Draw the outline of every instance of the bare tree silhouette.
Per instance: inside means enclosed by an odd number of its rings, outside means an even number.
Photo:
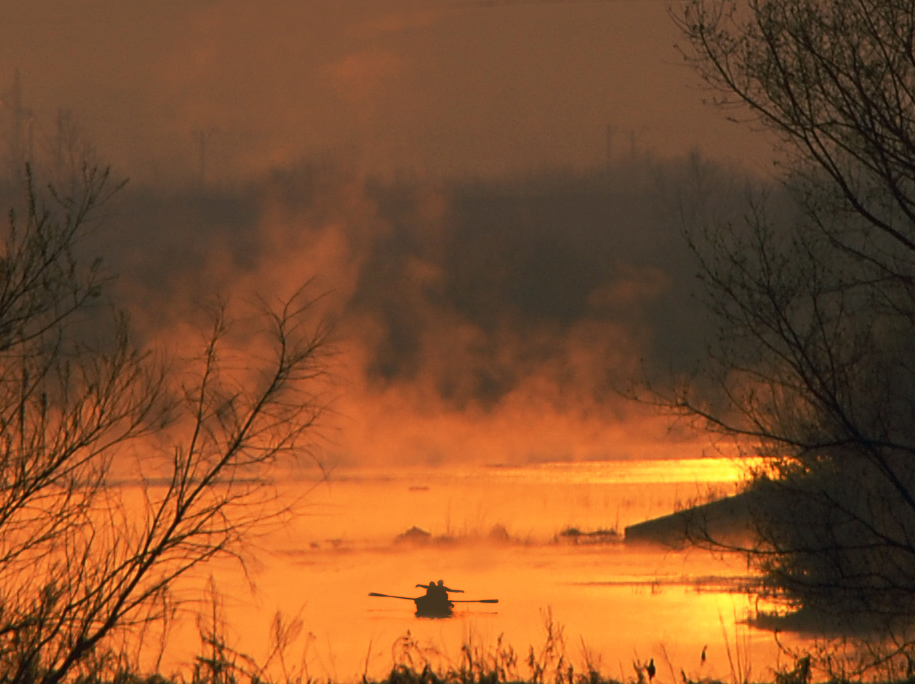
[[[785,193],[794,206],[757,197],[738,217],[696,223],[688,232],[699,259],[705,295],[721,326],[699,385],[687,382],[667,405],[742,443],[746,450],[773,456],[772,468],[754,475],[752,506],[760,542],[751,549],[771,589],[803,607],[847,615],[907,619],[915,603],[915,271],[915,1],[899,0],[690,0],[673,16],[690,44],[684,53],[716,95],[716,104],[775,135]]]
[[[97,260],[86,265],[77,256],[90,217],[117,189],[105,171],[84,168],[72,196],[38,191],[30,171],[21,210],[11,211],[0,254],[0,668],[7,682],[54,682],[68,680],[115,655],[114,638],[167,615],[174,580],[218,555],[239,555],[245,533],[275,512],[264,472],[285,458],[296,459],[308,454],[309,433],[324,406],[320,393],[328,349],[328,327],[314,319],[313,303],[304,288],[277,308],[261,307],[259,337],[246,332],[249,345],[259,340],[255,354],[239,359],[230,352],[231,323],[223,307],[215,312],[198,357],[169,362],[133,344],[126,315],[101,305],[106,279]]]

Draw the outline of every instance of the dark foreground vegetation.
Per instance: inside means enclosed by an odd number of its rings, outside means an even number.
[[[432,646],[424,645],[408,631],[393,643],[390,669],[383,668],[384,675],[369,674],[370,662],[357,680],[363,684],[655,684],[807,684],[818,682],[837,684],[864,682],[883,684],[912,684],[912,661],[897,647],[863,643],[821,646],[808,652],[784,649],[784,666],[755,673],[747,646],[724,637],[727,662],[723,669],[720,663],[706,662],[705,649],[697,659],[698,666],[686,670],[664,655],[657,660],[633,658],[629,675],[610,676],[597,655],[589,650],[584,640],[573,649],[566,644],[563,627],[552,621],[550,611],[544,611],[544,642],[519,653],[500,636],[494,642],[482,643],[469,636],[457,654],[446,654]],[[301,621],[284,622],[278,614],[273,626],[269,654],[258,661],[227,642],[226,624],[212,621],[219,613],[214,611],[209,619],[198,619],[200,647],[192,662],[167,675],[143,673],[131,658],[112,661],[79,679],[81,684],[338,684],[353,684],[309,671],[307,649],[298,661],[292,654],[302,630]]]

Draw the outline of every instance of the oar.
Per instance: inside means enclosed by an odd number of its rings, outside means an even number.
[[[412,597],[397,596],[384,594],[381,593],[371,592],[367,595],[374,597],[384,597],[400,599],[409,600],[413,601],[416,599]]]
[[[384,597],[408,600],[415,601],[416,599],[412,597],[389,595],[375,592],[371,592],[367,595],[374,597]],[[467,600],[450,599],[451,603],[464,602],[470,602],[489,603],[491,604],[498,603],[498,599]]]

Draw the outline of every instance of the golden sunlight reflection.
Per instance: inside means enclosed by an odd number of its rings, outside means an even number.
[[[216,567],[213,577],[224,604],[228,641],[257,659],[269,654],[271,625],[278,611],[289,622],[300,619],[304,628],[285,660],[297,662],[308,678],[350,681],[386,674],[396,662],[458,666],[463,645],[493,650],[500,639],[518,654],[518,676],[525,676],[530,647],[538,654],[546,641],[549,626],[575,668],[598,666],[607,675],[627,679],[634,675],[633,664],[655,658],[661,681],[680,680],[680,668],[691,678],[727,679],[750,667],[761,677],[778,664],[780,652],[772,634],[749,627],[744,621],[755,612],[756,601],[741,590],[753,578],[743,557],[624,544],[616,535],[627,524],[671,512],[691,499],[736,491],[743,467],[728,460],[550,463],[520,467],[340,468],[324,483],[309,477],[281,477],[283,498],[304,496],[304,514],[274,530],[249,552],[248,574],[228,562]],[[451,599],[498,599],[498,604],[459,603],[449,619],[416,618],[412,601],[368,595],[372,592],[412,598],[424,592],[415,585],[440,580],[462,592]],[[188,667],[198,647],[192,619],[182,621],[167,655],[174,668]]]
[[[666,514],[697,500],[735,493],[750,464],[722,458],[531,464],[526,466],[478,466],[454,465],[437,467],[363,468],[342,468],[332,472],[327,482],[311,491],[304,502],[305,517],[296,532],[315,544],[327,539],[388,543],[397,535],[414,526],[440,537],[484,537],[503,531],[516,540],[547,542],[563,529],[571,526],[584,530],[613,529],[619,532],[626,526],[654,516]]]

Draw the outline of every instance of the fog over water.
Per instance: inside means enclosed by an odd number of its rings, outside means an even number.
[[[454,665],[468,639],[489,647],[502,635],[524,660],[528,647],[541,648],[547,619],[564,628],[565,646],[577,664],[599,663],[608,675],[630,678],[633,662],[654,658],[665,679],[733,677],[735,664],[751,657],[763,677],[780,657],[771,634],[747,628],[746,562],[662,549],[631,549],[619,543],[573,544],[560,534],[565,528],[616,530],[714,493],[733,493],[737,480],[730,461],[687,460],[730,453],[730,448],[627,397],[634,384],[647,380],[663,388],[689,375],[715,328],[696,294],[695,266],[681,232],[715,213],[733,216],[745,193],[744,172],[766,184],[770,146],[704,106],[702,92],[674,46],[677,37],[664,2],[477,2],[460,0],[218,1],[37,0],[5,7],[0,29],[0,125],[4,179],[30,158],[40,180],[65,184],[84,160],[112,168],[114,180],[130,179],[98,216],[83,250],[112,274],[111,301],[129,312],[136,339],[179,360],[200,351],[207,310],[219,301],[233,314],[252,304],[283,302],[307,282],[318,315],[333,323],[335,353],[318,388],[327,407],[301,468],[271,475],[285,501],[301,504],[297,518],[251,543],[248,576],[231,563],[212,568],[234,644],[257,658],[267,651],[271,619],[277,610],[303,623],[298,649],[311,677],[352,679],[389,669],[409,630],[423,656]],[[441,578],[477,598],[499,598],[499,604],[468,607],[451,620],[418,620],[409,602],[368,596],[369,591],[414,596],[415,584]],[[259,341],[243,316],[234,323],[228,356],[242,374]],[[176,626],[168,666],[184,667],[197,645],[192,616]],[[414,526],[432,535],[426,544],[397,543],[397,537]],[[206,577],[198,577],[184,595],[200,599]],[[10,199],[16,183],[2,181],[0,195]]]
[[[679,232],[704,206],[734,204],[744,190],[735,166],[765,175],[769,144],[703,106],[703,94],[675,47],[677,36],[664,3],[588,2],[275,2],[267,8],[237,1],[121,4],[94,0],[79,5],[44,0],[11,7],[0,30],[0,124],[11,169],[29,155],[54,178],[67,177],[83,159],[113,165],[114,176],[131,180],[111,204],[93,246],[118,279],[117,296],[143,337],[195,348],[197,311],[212,300],[278,302],[313,277],[312,291],[335,322],[339,341],[332,409],[321,447],[328,462],[513,462],[700,455],[707,441],[620,397],[637,377],[670,381],[704,354],[708,320],[694,298],[694,267]]]
[[[120,276],[117,290],[132,307],[137,328],[152,339],[184,339],[193,310],[214,296],[249,302],[255,293],[276,301],[313,276],[311,290],[334,321],[339,344],[334,373],[338,382],[325,446],[330,462],[509,462],[675,456],[700,455],[707,441],[623,397],[636,379],[648,376],[665,382],[689,370],[703,352],[709,319],[695,297],[694,265],[675,224],[678,196],[692,182],[690,162],[662,162],[643,155],[594,172],[539,172],[497,181],[381,182],[336,166],[305,164],[232,188],[173,191],[129,186],[113,206],[117,225],[132,237],[101,245]]]

